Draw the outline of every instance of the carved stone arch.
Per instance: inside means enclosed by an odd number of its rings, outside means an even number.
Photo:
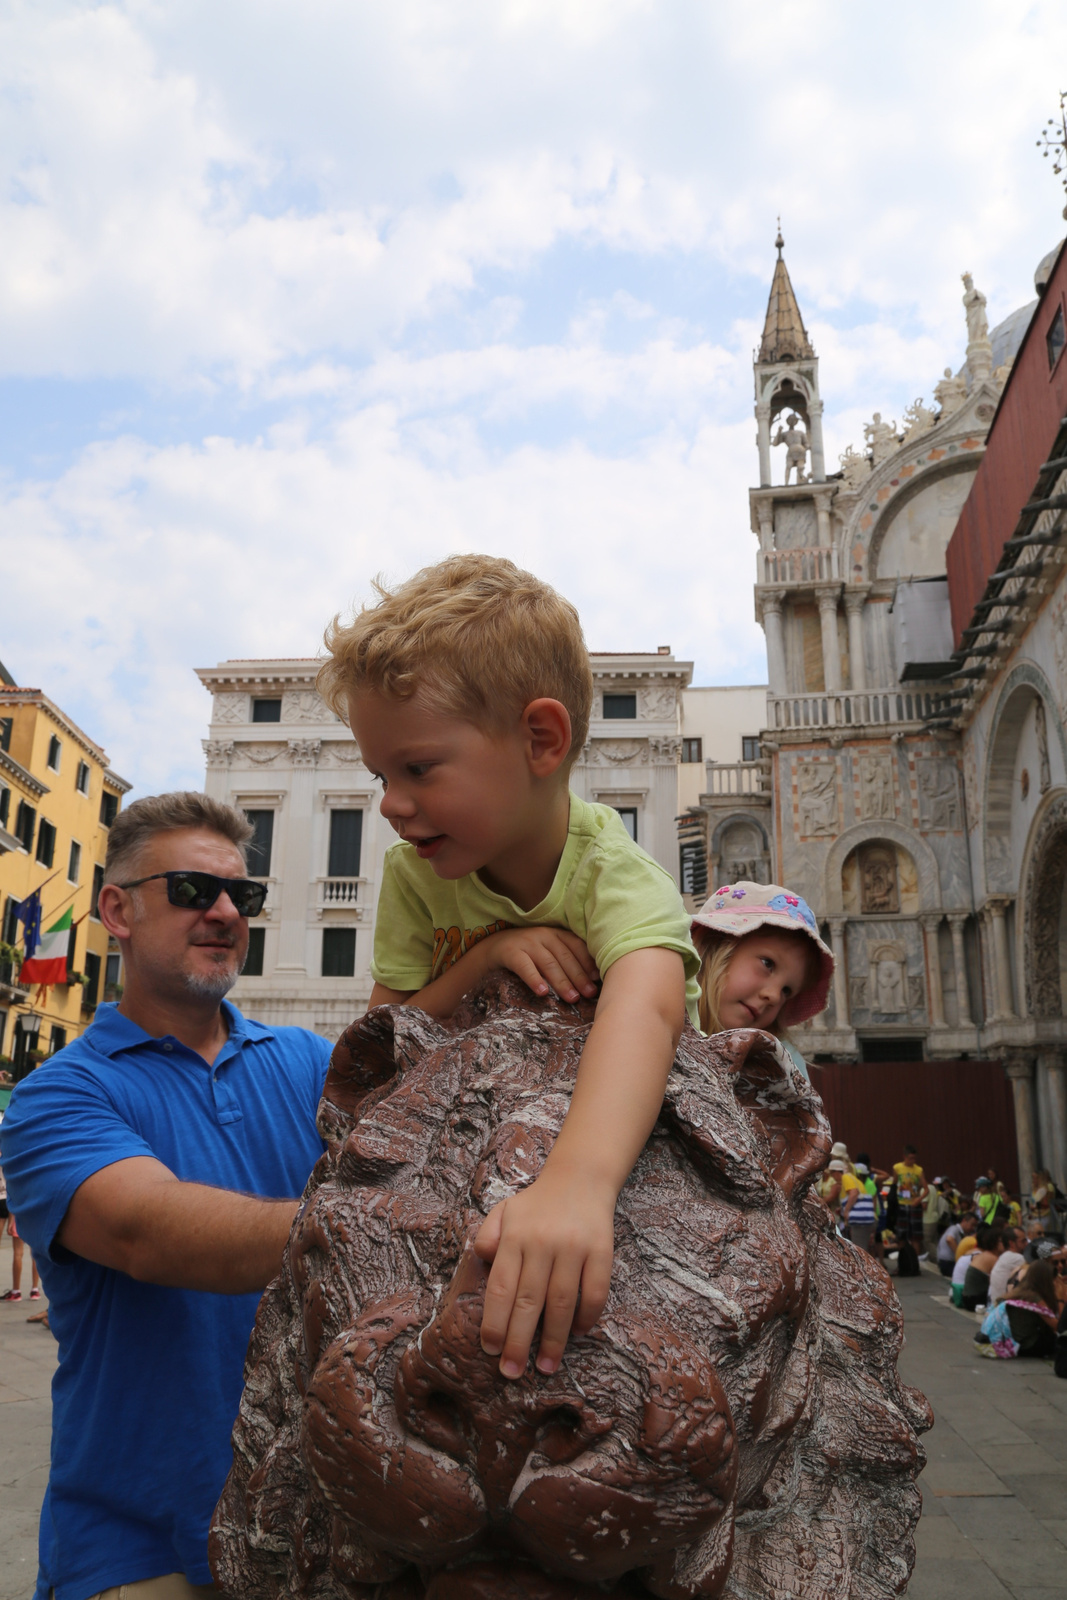
[[[824,902],[827,914],[841,914],[844,909],[842,890],[842,873],[847,857],[861,844],[882,840],[889,841],[899,846],[910,854],[917,868],[921,911],[938,911],[942,909],[939,866],[936,855],[923,837],[910,829],[888,819],[874,819],[854,826],[838,836],[828,852],[824,869]]]
[[[737,809],[720,818],[712,832],[709,853],[713,882],[709,883],[709,889],[719,888],[723,882],[730,881],[737,874],[723,875],[727,870],[724,852],[728,853],[729,837],[732,830],[738,830],[743,827],[752,829],[755,836],[753,843],[758,840],[758,848],[755,853],[759,860],[759,869],[741,875],[751,877],[754,881],[771,882],[770,869],[772,859],[768,829],[763,820],[750,810]],[[745,857],[750,855],[746,850]]]
[[[1067,995],[1064,991],[1062,953],[1067,937],[1065,908],[1067,885],[1067,790],[1051,790],[1032,822],[1022,876],[1023,898],[1022,958],[1026,1016],[1036,1018],[1062,1018],[1067,1007]]]
[[[862,538],[867,550],[867,577],[872,580],[881,575],[878,570],[880,553],[887,534],[899,515],[909,503],[937,483],[958,474],[966,472],[973,478],[979,464],[972,454],[961,452],[916,472],[909,480],[894,492],[875,518],[872,527]],[[891,483],[892,479],[899,476],[901,467],[909,463],[891,459],[880,467],[877,476]],[[874,474],[866,488],[876,493],[880,485]]]
[[[1046,708],[1046,726],[1056,730],[1064,763],[1067,770],[1067,742],[1052,690],[1043,672],[1032,662],[1021,662],[1008,676],[1000,691],[991,722],[983,790],[982,817],[986,889],[988,893],[1014,894],[1017,888],[1011,866],[1011,824],[1014,772],[1019,743],[1027,714],[1036,700],[1043,700]]]
[[[783,412],[793,408],[806,424],[810,425],[811,407],[817,396],[814,385],[796,370],[790,369],[775,374],[768,386],[766,396],[770,409],[771,424],[775,423]]]

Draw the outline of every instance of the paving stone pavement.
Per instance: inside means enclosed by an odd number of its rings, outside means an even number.
[[[1067,1600],[1067,1381],[1056,1379],[1050,1364],[1035,1361],[993,1362],[976,1357],[972,1341],[977,1319],[950,1308],[940,1276],[929,1273],[897,1284],[905,1316],[906,1344],[901,1360],[902,1376],[927,1394],[935,1410],[935,1427],[924,1439],[929,1463],[922,1477],[923,1513],[917,1536],[917,1561],[907,1597],[918,1600]],[[48,1332],[25,1319],[40,1306],[26,1301],[0,1309],[0,1600],[31,1600],[36,1572],[37,1517],[47,1476],[50,1413],[49,1386],[55,1363],[55,1344]],[[10,1285],[10,1242],[0,1240],[0,1292]]]

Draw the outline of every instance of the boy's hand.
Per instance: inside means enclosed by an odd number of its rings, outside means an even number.
[[[582,996],[591,999],[597,996],[599,976],[598,969],[583,940],[568,930],[544,926],[508,929],[492,935],[481,943],[489,970],[505,968],[520,977],[535,994],[546,995],[550,988],[565,1002],[574,1003]]]
[[[525,1371],[539,1318],[544,1317],[536,1361],[537,1370],[549,1375],[558,1369],[569,1334],[589,1332],[601,1314],[608,1297],[613,1255],[614,1190],[577,1175],[549,1168],[528,1188],[494,1207],[474,1241],[479,1258],[493,1263],[487,1286],[481,1330],[482,1349],[499,1357],[501,1374],[516,1379]]]

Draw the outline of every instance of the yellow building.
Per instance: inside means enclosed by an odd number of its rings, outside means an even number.
[[[131,785],[109,769],[106,752],[92,741],[40,689],[16,687],[0,664],[0,1065],[17,1079],[30,1069],[40,1054],[50,1054],[78,1035],[90,1023],[97,1003],[118,993],[121,980],[119,953],[96,916],[96,900],[102,880],[109,827]],[[49,988],[39,1002],[36,989],[21,985],[12,951],[22,951],[23,930],[15,915],[18,904],[41,887],[42,929],[48,929],[70,906],[74,922],[67,967],[73,981]]]

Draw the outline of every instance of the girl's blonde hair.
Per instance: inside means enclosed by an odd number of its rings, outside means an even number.
[[[699,993],[698,1013],[702,1030],[706,1035],[723,1031],[720,1014],[722,994],[729,965],[740,943],[740,936],[708,929],[700,929],[701,962],[698,974]],[[799,932],[785,935],[803,941],[806,951],[804,989],[816,981],[818,969],[818,949],[808,935]],[[788,1038],[787,1030],[776,1021],[767,1031],[782,1039]]]

